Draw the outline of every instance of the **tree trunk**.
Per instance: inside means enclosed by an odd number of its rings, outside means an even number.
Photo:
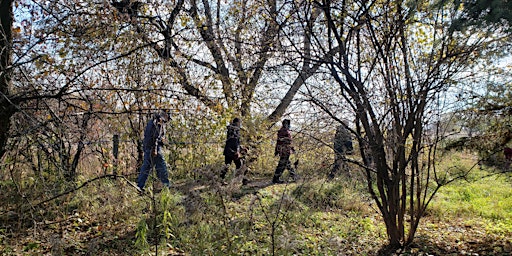
[[[9,136],[10,120],[15,111],[15,107],[11,104],[9,91],[11,80],[11,74],[12,70],[10,66],[12,62],[12,34],[13,14],[12,10],[13,0],[2,0],[0,3],[0,21],[1,25],[0,30],[0,158],[4,155],[6,151],[5,147]]]
[[[87,135],[87,128],[91,117],[91,113],[89,113],[91,112],[85,113],[82,121],[80,134],[77,149],[73,158],[70,169],[69,168],[67,177],[69,178],[68,181],[76,181],[78,164],[82,153],[85,148],[85,142]],[[91,109],[90,111],[92,110],[92,106],[91,105]]]

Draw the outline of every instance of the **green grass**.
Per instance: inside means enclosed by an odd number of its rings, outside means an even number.
[[[468,219],[479,218],[482,223],[485,224],[487,232],[496,233],[512,233],[512,192],[510,180],[503,176],[491,176],[489,177],[472,181],[459,181],[454,184],[441,188],[438,194],[429,208],[429,214],[439,219],[452,218],[461,218]],[[480,171],[479,174],[484,174]]]
[[[512,193],[510,175],[502,174],[503,175],[492,174],[493,170],[484,168],[473,168],[466,177],[466,179],[462,179],[441,188],[433,203],[431,210],[439,215],[448,214],[458,216],[478,216],[491,219],[506,219],[512,217]],[[465,170],[470,170],[472,162],[467,162],[461,165],[453,165]]]
[[[220,187],[211,182],[204,186],[193,183],[154,193],[154,204],[151,197],[139,196],[134,189],[121,180],[102,180],[88,186],[61,200],[66,203],[59,205],[47,205],[47,209],[64,209],[57,214],[46,214],[48,224],[30,228],[15,235],[4,229],[0,230],[0,252],[17,255],[13,251],[22,251],[27,255],[33,254],[44,255],[51,251],[53,245],[50,239],[57,229],[66,233],[67,239],[63,240],[64,252],[70,255],[90,250],[92,244],[97,243],[96,255],[155,255],[157,244],[159,254],[174,253],[184,253],[188,255],[270,255],[274,252],[278,255],[372,255],[387,242],[385,228],[380,216],[367,195],[364,184],[342,179],[330,182],[320,179],[311,179],[306,182],[263,186],[257,189],[245,191],[238,188]],[[502,239],[510,241],[512,234],[512,192],[510,179],[504,176],[492,176],[485,178],[477,178],[488,174],[487,170],[475,170],[469,181],[460,180],[443,187],[432,202],[418,231],[418,241],[423,244],[409,251],[423,250],[438,255],[447,254],[450,247],[455,252],[469,249],[465,245],[485,246],[489,239]],[[462,169],[472,165],[471,159],[460,157],[451,162]],[[153,182],[149,182],[147,189],[151,192]],[[456,169],[445,165],[448,170]],[[492,248],[502,248],[493,244]]]

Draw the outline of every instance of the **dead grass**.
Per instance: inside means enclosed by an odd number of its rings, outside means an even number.
[[[162,192],[156,183],[153,191],[152,183],[148,184],[149,196],[140,196],[132,186],[121,180],[102,180],[88,186],[67,197],[50,203],[39,209],[33,209],[22,215],[14,211],[13,216],[4,214],[0,228],[0,255],[154,255],[156,245],[161,255],[271,255],[271,237],[273,224],[277,255],[378,255],[386,243],[386,235],[381,218],[372,202],[365,194],[363,186],[342,179],[331,182],[318,178],[274,186],[267,177],[254,177],[246,187],[234,182],[223,187],[214,176],[206,172],[197,180],[175,181],[171,194],[180,196],[177,207],[182,207],[184,217],[172,226],[176,232],[171,239],[157,243],[153,236],[148,238],[151,247],[141,252],[135,246],[135,235],[137,224],[143,217],[149,220],[155,219],[151,195],[157,199]],[[511,199],[506,178],[481,183],[472,183],[474,192],[461,201],[460,196],[465,192],[470,184],[464,183],[455,184],[450,189],[442,190],[421,222],[415,241],[411,246],[399,250],[387,251],[388,255],[512,255],[512,227],[509,217],[512,213],[508,203]],[[494,208],[497,212],[493,215],[478,214],[478,207],[482,208],[490,194],[494,202],[503,206]],[[485,184],[497,190],[486,193],[479,191]],[[463,213],[456,210],[465,204],[475,204]],[[9,193],[3,193],[2,199],[7,200]],[[15,193],[15,190],[4,189],[4,192]]]

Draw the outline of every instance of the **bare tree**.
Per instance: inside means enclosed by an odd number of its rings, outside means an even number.
[[[102,87],[104,77],[116,75],[109,63],[117,61],[136,52],[144,47],[136,46],[116,55],[108,51],[109,47],[116,46],[116,40],[127,40],[119,36],[111,41],[98,40],[112,35],[112,30],[106,24],[110,25],[110,20],[101,18],[100,6],[76,5],[76,1],[48,1],[43,3],[38,1],[21,1],[14,4],[10,1],[2,1],[6,6],[1,10],[7,15],[2,15],[2,22],[11,26],[3,32],[2,62],[7,64],[3,65],[0,73],[3,81],[0,101],[3,108],[0,134],[1,154],[5,153],[7,139],[11,136],[19,138],[33,132],[44,141],[45,147],[63,145],[70,143],[65,151],[70,151],[67,159],[53,160],[62,164],[56,169],[70,171],[65,175],[73,179],[86,141],[90,139],[88,134],[96,120],[90,120],[100,117],[100,113],[116,114],[118,102],[113,103],[105,101],[114,90]],[[136,94],[141,90],[120,86],[111,86],[118,90]],[[18,117],[14,124],[17,129],[8,129],[12,122],[9,118],[17,113]],[[14,21],[12,16],[13,10],[24,15],[17,16],[19,20]],[[60,139],[63,143],[50,143]],[[61,157],[67,157],[61,150]],[[100,104],[101,100],[109,104]],[[104,83],[107,88],[111,83]],[[60,150],[53,150],[52,155]],[[17,77],[13,81],[10,77]],[[152,111],[146,108],[145,112]]]
[[[449,19],[441,15],[445,9],[428,16],[435,8],[424,1],[407,5],[402,1],[339,1],[323,0],[314,3],[324,11],[325,27],[318,26],[315,33],[316,47],[326,52],[336,48],[336,54],[325,63],[333,81],[339,88],[339,97],[343,104],[350,107],[355,125],[350,127],[358,142],[362,161],[357,163],[364,168],[368,190],[375,201],[384,219],[391,249],[411,243],[425,210],[438,189],[449,182],[435,168],[436,147],[438,140],[435,125],[442,112],[439,102],[455,79],[477,59],[480,51],[495,49],[505,37],[492,37],[484,33],[454,33],[449,30]],[[337,115],[330,102],[320,101],[313,86],[309,86],[310,100],[340,122],[344,117]]]
[[[177,82],[187,93],[193,96],[211,109],[219,113],[224,112],[226,108],[244,117],[252,117],[251,109],[255,103],[255,96],[258,88],[265,84],[276,89],[276,77],[284,77],[291,82],[288,89],[275,104],[275,108],[266,119],[272,123],[276,122],[286,111],[300,87],[321,66],[310,62],[310,58],[302,58],[301,68],[290,70],[296,75],[291,80],[289,70],[279,71],[280,66],[291,64],[290,59],[299,59],[301,55],[308,56],[312,50],[310,46],[311,34],[306,28],[311,28],[309,24],[291,25],[297,22],[313,23],[318,16],[318,12],[308,20],[297,20],[297,3],[291,2],[270,0],[263,3],[255,1],[232,1],[228,4],[207,0],[195,0],[187,1],[181,0],[170,6],[161,6],[148,3],[145,7],[131,12],[118,8],[118,2],[113,3],[114,11],[130,24],[144,42],[152,46],[156,54],[173,68]],[[290,39],[282,31],[293,26],[294,39],[300,41],[302,54],[288,58],[282,57],[293,53],[282,46]]]

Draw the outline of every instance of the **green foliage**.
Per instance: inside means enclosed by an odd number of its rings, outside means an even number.
[[[489,64],[489,70],[480,71],[486,74],[482,80],[477,80],[470,91],[468,90],[460,95],[462,107],[455,115],[456,124],[469,133],[467,136],[453,141],[450,145],[456,145],[460,149],[468,149],[478,152],[480,160],[486,165],[503,168],[504,158],[502,153],[503,147],[509,146],[512,136],[512,120],[510,117],[511,102],[512,96],[511,85],[509,81],[510,74],[506,68],[499,68]]]
[[[477,171],[478,166],[475,158],[472,154],[468,154],[463,152],[453,151],[444,152],[444,154],[441,158],[446,160],[436,163],[436,170],[437,184],[444,185],[448,182],[450,182],[455,179],[466,179],[470,178],[468,175]]]
[[[220,110],[225,103],[234,109],[242,102],[259,109],[265,113],[273,100],[259,95],[261,83],[275,85],[274,75],[281,76],[280,70],[285,70],[283,82],[296,75],[286,68],[260,70],[276,44],[270,43],[255,51],[258,47],[251,43],[255,29],[264,20],[272,24],[257,2],[249,4],[249,13],[242,13],[242,8],[218,9],[219,15],[238,13],[234,16],[220,17],[216,29],[237,28],[238,15],[249,17],[252,22],[245,28],[247,45],[241,48],[228,46],[223,49],[238,49],[230,60],[249,58],[241,63],[226,76],[220,77],[222,59],[216,59],[215,65],[209,65],[208,59],[231,55],[221,54],[207,55],[208,49],[197,35],[208,19],[200,17],[195,25],[188,12],[180,12],[181,28],[163,24],[152,31],[152,22],[155,8],[164,13],[172,5],[146,4],[141,18],[128,21],[107,3],[65,1],[58,5],[47,2],[36,6],[20,1],[24,14],[16,16],[24,21],[16,29],[15,56],[19,56],[15,68],[13,92],[21,98],[15,101],[23,111],[23,118],[17,118],[12,127],[35,135],[14,134],[12,155],[1,166],[2,188],[2,212],[22,208],[19,223],[44,223],[53,231],[57,229],[68,234],[84,233],[95,238],[118,239],[105,233],[105,229],[132,237],[135,231],[135,244],[142,251],[150,250],[148,237],[156,237],[154,244],[168,243],[193,255],[240,252],[250,254],[341,254],[343,249],[357,243],[362,236],[369,236],[382,230],[369,215],[372,211],[361,189],[345,181],[325,183],[322,178],[333,155],[328,148],[303,135],[296,137],[301,174],[309,179],[307,183],[257,188],[251,193],[243,191],[233,197],[234,192],[218,187],[212,182],[197,191],[184,185],[181,191],[150,191],[157,204],[148,203],[146,197],[136,197],[131,187],[122,182],[106,180],[60,197],[33,210],[34,204],[74,187],[108,169],[111,151],[101,139],[115,133],[124,133],[125,140],[121,171],[128,176],[136,172],[136,147],[148,112],[164,108],[174,110],[169,136],[169,161],[172,180],[189,182],[196,179],[194,169],[214,165],[213,172],[222,162],[221,151],[225,137],[225,124],[238,113],[233,110],[215,113],[187,97],[194,91],[216,101]],[[388,24],[382,17],[402,18],[402,15],[389,15],[396,6],[377,3],[365,11],[352,10],[359,5],[342,6],[333,16],[343,30],[346,25],[363,35],[362,44],[378,43],[379,38],[393,40],[386,31],[397,24],[410,26],[409,20]],[[410,60],[422,70],[433,70],[415,57],[415,49],[434,59],[447,57],[448,66],[457,66],[457,39],[433,42],[448,35],[431,36],[430,32],[443,31],[442,23],[430,19],[435,12],[426,11],[412,16],[410,22],[420,21],[425,28],[418,29],[419,40],[412,40]],[[275,133],[266,131],[267,125],[263,116],[244,121],[243,139],[255,150],[251,154],[258,157],[251,165],[251,173],[269,177],[277,161],[271,154]],[[489,198],[473,191],[484,188],[459,189],[450,196],[467,208],[460,213],[455,210],[446,214],[476,213],[492,221],[510,218],[508,200],[502,206],[486,209],[482,205],[493,205]],[[508,1],[470,1],[466,4],[461,21],[496,23],[511,16]],[[63,181],[77,146],[88,144],[80,161],[77,179],[69,183]],[[453,166],[441,170],[444,181],[464,174],[469,166],[461,159],[455,159]],[[172,57],[155,58],[156,52],[141,45],[154,40],[160,40],[159,44],[147,44],[155,48],[171,42],[177,46],[165,45],[166,49],[182,49]],[[363,51],[361,56],[398,56],[390,66],[400,75],[402,69],[399,55]],[[302,21],[293,19],[302,15],[291,15],[297,9],[284,7],[279,10],[291,13],[271,14],[301,26]],[[276,68],[285,61],[309,54],[301,52],[288,58],[277,57],[268,61]],[[374,29],[376,38],[365,38],[365,24],[379,23]],[[312,31],[324,31],[325,24],[311,19]],[[163,31],[177,33],[173,40],[160,41]],[[412,13],[427,3],[407,1]],[[414,71],[421,75],[410,81],[418,81],[437,76]],[[83,113],[95,113],[91,123],[84,122]],[[233,97],[218,97],[232,85]],[[38,244],[31,241],[24,244],[26,250],[37,249]],[[368,81],[377,84],[393,84],[369,76]],[[260,79],[247,77],[249,73],[270,75]],[[370,70],[362,72],[347,70],[347,74],[375,74]],[[497,231],[505,233],[510,224],[504,223]],[[378,98],[385,98],[372,88],[366,88]],[[430,44],[449,47],[445,49],[430,49]],[[225,45],[212,34],[210,39],[219,45]],[[268,33],[273,42],[284,38]],[[23,101],[23,97],[37,99],[37,103]],[[140,212],[142,208],[149,209],[149,217]],[[451,76],[438,80],[450,84]],[[349,46],[356,45],[348,39],[342,43]],[[327,49],[321,45],[302,48]],[[282,29],[295,29],[283,22]],[[328,42],[318,33],[319,43]],[[181,86],[193,86],[184,93]],[[459,1],[455,1],[454,10],[459,10]],[[256,81],[249,88],[245,81]],[[145,35],[135,35],[143,31],[151,31]],[[465,52],[472,48],[461,44]],[[468,40],[486,42],[485,38]],[[311,56],[311,60],[324,58],[320,56]],[[424,82],[435,86],[436,80]],[[370,58],[371,66],[379,66]],[[326,95],[333,96],[332,91],[326,90]],[[254,52],[263,52],[258,59]],[[184,33],[192,37],[183,37],[178,33]],[[191,55],[200,51],[206,55]],[[359,52],[348,48],[347,53]],[[457,68],[446,73],[457,73]],[[35,20],[45,21],[36,25]],[[318,128],[310,132],[316,135]],[[291,45],[285,40],[283,46]]]
[[[159,218],[159,227],[160,231],[164,234],[166,240],[171,240],[177,237],[173,234],[177,232],[181,222],[185,217],[185,211],[183,207],[179,205],[182,200],[182,196],[178,194],[171,193],[168,189],[164,189],[159,195],[160,203],[159,207],[160,211]]]
[[[503,177],[497,176],[491,176],[483,179],[477,179],[473,182],[461,181],[454,185],[443,187],[430,208],[429,214],[441,218],[452,216],[467,218],[477,216],[483,219],[487,222],[491,222],[501,227],[509,227],[508,232],[511,232],[512,222],[512,192],[510,189],[510,182]]]
[[[212,186],[205,189],[200,186],[183,187],[179,183],[171,190],[165,189],[154,194],[157,203],[156,210],[152,208],[151,198],[135,195],[133,190],[123,191],[126,187],[122,182],[107,180],[92,185],[70,197],[68,202],[64,201],[70,217],[69,221],[53,223],[51,230],[66,229],[76,234],[108,239],[100,245],[103,251],[124,249],[132,252],[136,249],[140,255],[154,254],[154,243],[158,243],[159,252],[168,251],[193,255],[253,255],[272,254],[272,224],[275,219],[275,255],[370,255],[387,241],[385,228],[365,192],[364,185],[357,182],[340,178],[329,183],[322,179],[314,179],[307,182],[264,186],[253,192],[249,191],[234,198],[229,188]],[[468,226],[482,227],[488,235],[510,236],[512,228],[512,200],[512,193],[507,178],[492,177],[472,183],[462,182],[450,184],[442,189],[432,204],[427,216],[427,222],[437,219],[443,223],[449,220],[462,218]],[[32,240],[23,244],[23,249],[34,252],[47,248],[44,242]],[[462,155],[454,155],[454,165],[465,166],[470,164],[470,160]],[[86,241],[81,241],[76,237],[70,237],[81,250],[89,250]],[[1,245],[10,243],[6,235],[0,243],[1,250],[7,253],[10,247]],[[473,178],[487,174],[483,169],[475,174]],[[124,234],[129,240],[120,240]],[[182,194],[187,191],[196,191],[189,194]],[[60,214],[65,219],[66,212]],[[156,221],[156,230],[152,230]],[[61,226],[67,222],[69,226]]]
[[[338,209],[343,209],[347,211],[351,211],[363,214],[366,213],[367,209],[364,197],[364,188],[360,186],[354,186],[356,183],[341,178],[333,182],[326,182],[322,180],[313,181],[296,188],[293,193],[301,202],[313,208],[321,210]]]
[[[168,132],[168,145],[166,148],[169,154],[167,159],[170,167],[170,170],[175,178],[193,178],[194,170],[209,165],[215,165],[223,160],[222,151],[224,144],[226,126],[230,118],[226,116],[213,117],[207,113],[196,113],[193,115],[184,115],[183,118],[172,118],[170,124],[167,128]]]
[[[494,27],[498,25],[505,26],[504,24],[512,25],[512,6],[509,0],[466,0],[468,1],[455,0],[452,8],[457,9],[462,8],[463,13],[459,18],[455,19],[451,29],[458,30],[463,30],[469,26],[476,26],[480,28]]]
[[[447,217],[466,218],[470,219],[476,217],[482,219],[483,222],[491,222],[500,227],[504,227],[502,231],[511,227],[512,209],[512,192],[510,189],[510,181],[507,176],[499,175],[492,175],[493,168],[478,167],[476,164],[477,159],[470,154],[458,152],[451,152],[446,157],[449,161],[441,162],[437,168],[439,177],[445,181],[459,177],[464,178],[456,180],[455,183],[443,186],[427,211],[429,215],[442,219]],[[493,231],[487,230],[492,233],[499,233],[499,228]]]
[[[39,243],[35,242],[30,242],[32,243],[29,243],[25,246],[24,251],[32,251],[38,248],[39,248],[40,244],[39,246]]]
[[[147,239],[148,235],[148,226],[146,222],[146,219],[142,218],[139,222],[136,229],[135,242],[135,247],[142,251],[145,250],[149,249],[149,244]]]
[[[190,198],[178,196],[174,193],[168,194],[165,190],[160,193],[160,207],[168,207],[172,215],[179,216],[173,221],[162,221],[160,225],[168,225],[173,235],[168,242],[174,247],[191,254],[233,254],[272,254],[270,237],[272,220],[278,220],[275,231],[277,245],[276,254],[283,255],[298,253],[303,255],[308,254],[320,254],[328,252],[335,254],[341,252],[340,246],[344,243],[358,244],[358,239],[371,233],[378,232],[383,234],[382,226],[376,229],[374,219],[367,217],[360,217],[358,212],[345,217],[336,213],[310,208],[295,197],[290,191],[297,191],[301,185],[290,185],[290,187],[282,186],[273,186],[261,189],[256,195],[250,194],[235,201],[223,201],[219,194],[205,191],[198,197]],[[358,191],[349,190],[343,190],[356,200]],[[201,212],[190,215],[191,211]],[[163,210],[163,220],[167,211]],[[353,212],[353,208],[346,211]],[[225,214],[221,209],[226,209]],[[185,211],[181,216],[180,211]]]

